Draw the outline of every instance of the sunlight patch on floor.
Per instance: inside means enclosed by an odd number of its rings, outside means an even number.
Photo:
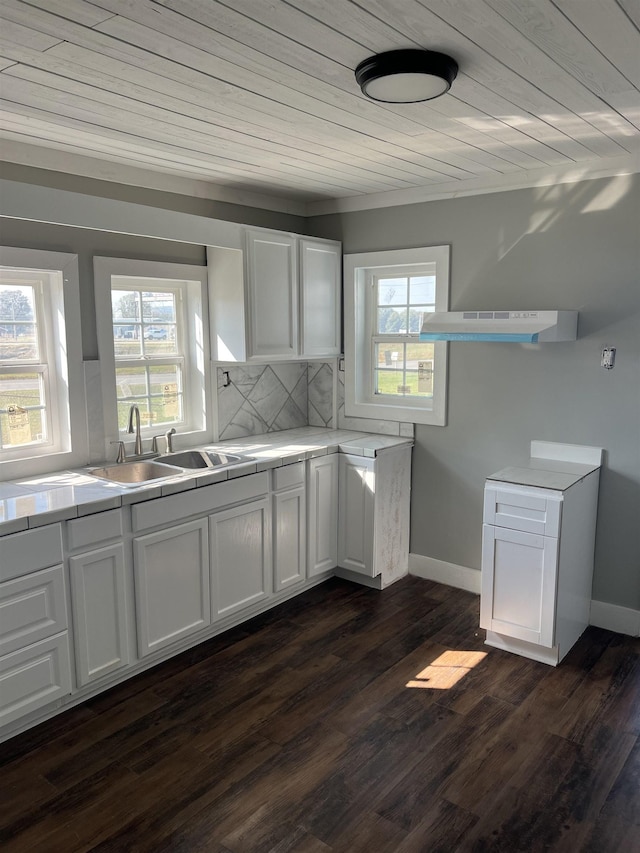
[[[487,656],[487,652],[448,650],[442,654],[405,685],[409,688],[421,688],[445,690],[455,685]]]

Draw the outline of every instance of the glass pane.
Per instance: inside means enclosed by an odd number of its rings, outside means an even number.
[[[375,394],[398,396],[433,397],[434,344],[404,344],[376,344],[375,385]]]
[[[112,290],[112,313],[114,322],[134,323],[140,321],[140,316],[139,293],[135,291],[116,290]]]
[[[406,329],[407,321],[407,313],[406,309],[399,309],[388,307],[379,307],[378,310],[377,334],[397,334]]]
[[[378,280],[378,303],[380,306],[387,305],[407,305],[407,278],[403,277],[401,278],[387,278]]]
[[[142,346],[140,338],[140,332],[141,328],[139,325],[123,324],[114,324],[113,328],[114,340],[114,353],[116,357],[125,358],[135,358],[141,355],[142,351]]]
[[[147,323],[152,322],[176,324],[176,317],[175,294],[164,292],[142,292],[142,300],[143,320]]]
[[[0,429],[2,437],[2,446],[8,448],[45,441],[46,435],[45,399],[42,378],[39,373],[3,374],[0,378]]]
[[[129,401],[129,405],[133,402],[138,401],[130,398],[138,398],[142,396],[146,398],[147,394],[147,377],[145,365],[141,365],[138,367],[116,368],[116,395],[119,400],[124,399]]]
[[[179,366],[175,365],[159,366],[150,368],[151,408],[154,415],[153,424],[166,424],[179,422],[183,420],[183,405],[182,372]]]
[[[435,304],[435,293],[436,281],[435,276],[418,276],[410,278],[410,304],[415,305]]]
[[[21,286],[0,284],[0,361],[31,361],[39,359],[36,321],[35,295],[33,287],[25,285]]]
[[[176,325],[160,324],[144,326],[143,332],[145,355],[149,356],[167,354],[177,354]]]

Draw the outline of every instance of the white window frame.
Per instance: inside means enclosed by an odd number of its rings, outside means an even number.
[[[45,442],[0,451],[0,479],[14,479],[86,464],[88,460],[88,434],[81,335],[80,293],[77,255],[73,254],[11,247],[0,247],[0,265],[7,268],[43,271],[54,274],[43,283],[41,293],[35,296],[39,302],[39,335],[41,348],[39,364],[44,366],[42,372],[46,383],[48,438]]]
[[[434,342],[433,398],[383,395],[374,393],[374,341],[378,339],[376,307],[373,293],[375,276],[381,274],[402,276],[419,274],[425,265],[435,265],[436,286],[435,311],[447,311],[449,306],[450,245],[352,254],[344,255],[345,309],[345,412],[346,416],[446,426],[447,401],[448,343]],[[418,336],[394,336],[394,338],[418,342]]]
[[[185,400],[184,424],[177,427],[178,441],[185,439],[185,444],[205,443],[210,439],[212,417],[209,343],[205,320],[208,314],[207,295],[207,267],[203,266],[117,258],[94,257],[95,296],[98,325],[97,329],[101,376],[105,431],[105,457],[110,458],[115,455],[114,442],[125,441],[126,454],[133,454],[135,436],[131,436],[118,427],[116,384],[115,380],[116,360],[114,350],[111,291],[112,276],[151,279],[150,287],[154,287],[153,280],[166,280],[182,282],[182,306],[178,305],[179,334],[183,334],[184,356],[183,376]],[[156,434],[165,432],[163,425],[141,423],[141,435],[145,441]],[[175,360],[175,356],[167,354],[167,362]],[[143,450],[151,450],[148,440]]]

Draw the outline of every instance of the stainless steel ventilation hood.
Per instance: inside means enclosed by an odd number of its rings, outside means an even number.
[[[552,311],[482,311],[436,312],[425,317],[420,335],[420,341],[475,341],[520,342],[527,343],[573,341],[577,335],[577,311],[562,310]]]

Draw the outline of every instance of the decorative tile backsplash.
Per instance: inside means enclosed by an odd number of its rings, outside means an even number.
[[[276,431],[308,425],[308,397],[307,362],[296,362],[271,365],[243,365],[217,369],[218,415],[219,436],[221,440]],[[227,374],[230,383],[226,388]]]
[[[217,368],[218,432],[220,440],[236,438],[310,425],[329,428],[348,429],[394,435],[413,435],[413,424],[401,424],[389,421],[346,417],[344,413],[344,373],[337,370],[334,362],[290,362],[267,365],[241,365]],[[337,377],[334,390],[334,371]]]

